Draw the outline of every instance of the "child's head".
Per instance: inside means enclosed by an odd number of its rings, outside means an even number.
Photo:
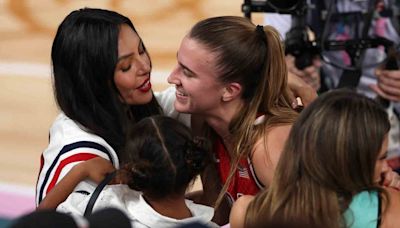
[[[163,198],[167,196],[183,194],[191,181],[204,169],[208,155],[208,143],[204,139],[192,137],[190,129],[183,124],[174,119],[163,116],[148,117],[138,122],[129,132],[126,146],[122,158],[121,156],[122,169],[127,176],[128,184],[132,189],[143,192],[147,197],[156,198]]]

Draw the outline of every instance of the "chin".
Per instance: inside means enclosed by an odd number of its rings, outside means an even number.
[[[174,107],[177,112],[184,113],[190,113],[190,109],[184,105],[178,104],[180,103],[175,102],[174,105]]]
[[[150,94],[145,96],[138,98],[140,97],[136,97],[136,99],[130,99],[129,102],[126,102],[130,105],[144,105],[150,103],[153,97],[152,93],[148,93]]]

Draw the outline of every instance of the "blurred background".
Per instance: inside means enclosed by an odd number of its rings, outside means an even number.
[[[48,130],[58,111],[53,98],[51,77],[50,52],[53,39],[58,25],[70,11],[84,7],[94,7],[114,10],[127,16],[132,20],[150,53],[153,63],[153,73],[152,82],[155,90],[160,90],[167,87],[166,78],[176,63],[175,57],[180,41],[193,24],[202,19],[213,16],[226,15],[236,15],[243,16],[241,9],[242,0],[68,0],[0,0],[0,158],[0,219],[0,227],[4,225],[10,219],[34,209],[34,189],[38,172],[41,152],[46,148],[48,141]],[[262,20],[261,16],[253,15],[253,21]]]

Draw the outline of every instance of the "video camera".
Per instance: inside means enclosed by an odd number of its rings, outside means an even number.
[[[242,6],[242,11],[247,18],[251,19],[251,12],[271,12],[283,14],[292,14],[292,23],[291,28],[286,35],[285,42],[285,50],[286,54],[290,54],[296,57],[295,64],[298,69],[303,69],[312,64],[313,57],[319,54],[321,50],[318,43],[309,39],[306,21],[307,7],[305,0],[289,0],[285,1],[279,0],[245,0]]]
[[[269,12],[283,14],[290,14],[292,19],[291,29],[287,32],[285,39],[285,50],[286,54],[290,54],[296,57],[295,64],[299,70],[311,65],[314,57],[321,56],[322,51],[327,51],[346,50],[352,61],[352,66],[337,66],[345,70],[349,70],[353,76],[347,76],[347,78],[351,77],[355,78],[349,83],[358,83],[360,75],[356,76],[351,71],[359,71],[361,67],[362,57],[362,53],[364,49],[377,47],[383,45],[387,50],[394,46],[392,41],[381,37],[375,38],[369,38],[368,33],[375,8],[371,6],[368,12],[363,15],[364,24],[362,34],[359,39],[341,40],[328,40],[326,30],[331,19],[341,15],[333,15],[332,8],[336,1],[330,0],[331,4],[323,9],[316,10],[317,6],[312,4],[307,3],[307,0],[245,0],[241,7],[245,17],[251,19],[251,12]],[[314,31],[316,39],[311,41],[308,34],[310,26],[307,22],[307,17],[309,17],[311,10],[320,11],[318,20],[322,23],[319,27],[323,28],[319,31]],[[324,0],[318,0],[317,3],[320,4]],[[369,0],[374,4],[375,0]],[[329,63],[331,64],[336,66],[334,63]]]

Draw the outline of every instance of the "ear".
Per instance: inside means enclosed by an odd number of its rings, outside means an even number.
[[[233,82],[234,83],[230,83],[224,88],[222,96],[222,101],[230,101],[238,97],[240,97],[242,91],[242,87],[239,83]]]

